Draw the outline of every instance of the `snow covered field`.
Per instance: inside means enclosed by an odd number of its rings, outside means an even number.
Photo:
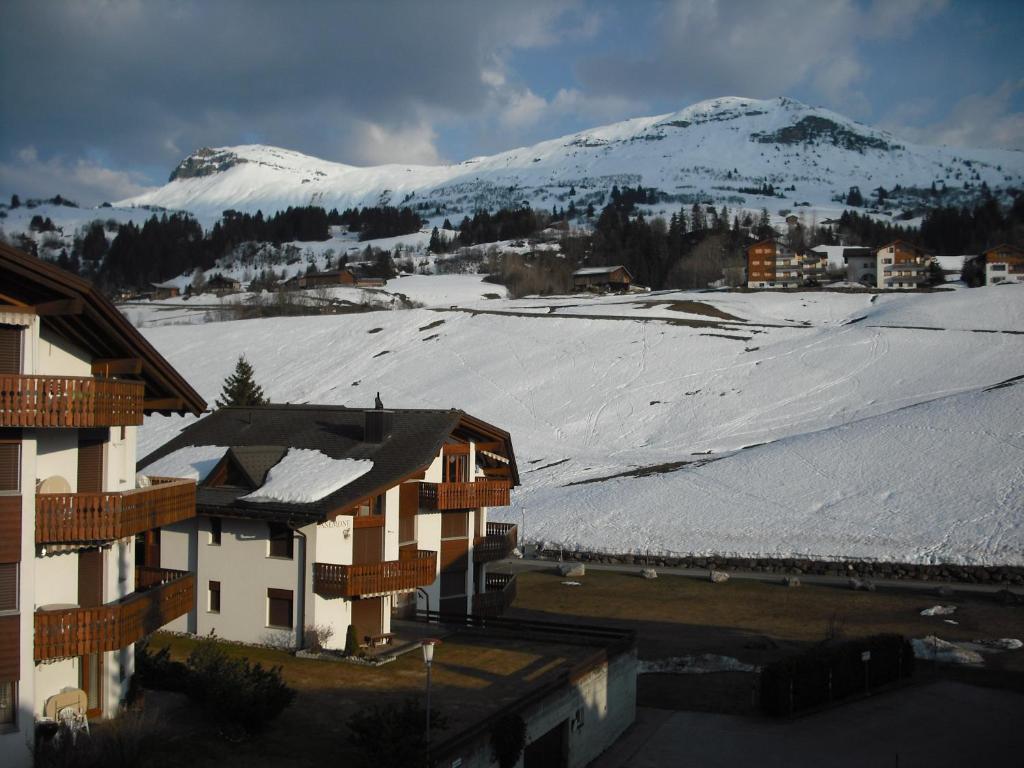
[[[1007,286],[916,295],[792,293],[673,292],[626,297],[499,300],[477,298],[476,277],[412,277],[410,296],[444,308],[147,328],[145,334],[211,403],[240,353],[246,354],[271,400],[370,407],[378,389],[387,407],[459,407],[511,431],[523,479],[510,507],[493,511],[493,518],[521,522],[524,508],[528,539],[618,552],[627,551],[887,559],[899,561],[1024,564],[1024,381],[993,389],[993,385],[1024,374],[1024,286]],[[157,447],[188,423],[186,419],[153,417],[140,433],[140,457]]]

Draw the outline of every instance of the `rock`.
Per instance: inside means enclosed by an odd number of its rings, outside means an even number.
[[[798,577],[792,576],[785,576],[782,580],[782,584],[787,587],[799,587],[802,585]]]
[[[711,570],[709,573],[709,580],[713,583],[723,583],[729,580],[729,574],[723,571]]]
[[[558,567],[559,575],[566,577],[577,578],[585,575],[585,566],[581,563],[561,563]]]
[[[643,568],[640,573],[641,577],[645,579],[657,579],[658,575],[656,570],[652,568]]]

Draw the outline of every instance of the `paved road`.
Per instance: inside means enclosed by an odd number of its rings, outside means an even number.
[[[935,592],[941,585],[955,592],[970,593],[993,593],[1006,589],[1024,596],[1024,588],[1017,586],[934,581],[923,581],[868,578],[877,588],[930,592]],[[513,572],[551,569],[557,565],[557,561],[534,559],[507,559],[499,562],[501,566],[507,567]],[[708,580],[708,569],[677,567],[656,567],[659,576],[678,576]],[[802,574],[797,576],[802,583],[844,587],[848,585],[849,577]],[[784,574],[728,570],[730,578],[775,583],[780,581]],[[639,573],[644,565],[620,565],[592,563],[583,563],[588,570],[633,573]]]
[[[944,681],[892,691],[792,720],[779,720],[731,715],[638,708],[636,723],[606,752],[591,764],[589,768],[670,768],[674,766],[699,766],[703,768],[733,768],[755,764],[759,768],[798,768],[802,766],[924,768],[975,766],[1024,766],[1024,695]]]

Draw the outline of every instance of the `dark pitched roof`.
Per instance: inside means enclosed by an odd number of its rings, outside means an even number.
[[[392,425],[387,437],[381,443],[365,442],[364,437],[365,410],[334,406],[304,405],[269,405],[256,407],[220,409],[185,429],[175,438],[138,462],[140,470],[162,457],[187,446],[214,445],[230,447],[239,465],[255,482],[256,487],[262,484],[268,470],[291,448],[314,449],[334,459],[371,459],[374,463],[371,470],[348,485],[314,503],[298,504],[251,502],[238,498],[250,492],[245,489],[199,487],[196,506],[202,511],[271,519],[290,518],[303,523],[326,519],[330,513],[350,507],[361,500],[387,489],[427,468],[447,440],[458,432],[465,431],[505,441],[513,483],[519,483],[509,434],[458,410],[390,410]]]
[[[48,313],[43,318],[44,324],[98,358],[139,358],[142,364],[140,378],[145,384],[145,398],[157,407],[145,407],[145,413],[191,412],[197,415],[205,410],[206,402],[163,357],[91,283],[51,264],[0,242],[0,291],[4,296],[0,303],[13,300],[16,304],[32,307],[44,305],[65,304],[68,308],[66,312]],[[166,401],[174,401],[173,406],[168,406]]]

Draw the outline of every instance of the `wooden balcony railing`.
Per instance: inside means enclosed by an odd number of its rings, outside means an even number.
[[[513,524],[488,522],[486,528],[486,536],[476,538],[474,542],[474,562],[488,562],[503,559],[509,556],[517,544],[518,538],[517,526]]]
[[[454,483],[420,483],[420,505],[426,508],[440,510],[471,509],[479,507],[489,507],[508,506],[510,502],[510,482],[506,480],[478,480],[474,482]]]
[[[424,550],[400,550],[400,560],[369,564],[345,565],[314,562],[314,592],[325,597],[356,597],[408,591],[433,583],[436,578],[437,552]]]
[[[498,573],[485,575],[485,592],[473,596],[472,607],[472,614],[486,616],[499,616],[511,605],[517,595],[516,579],[514,574],[503,574]]]
[[[0,427],[47,427],[80,428],[134,425],[143,424],[144,386],[143,382],[86,377],[73,377],[2,374],[0,378]]]
[[[195,517],[196,483],[192,480],[169,478],[154,478],[152,486],[121,492],[97,493],[57,493],[36,495],[36,516],[35,539],[37,544],[56,543],[78,543],[115,540]]]
[[[137,587],[137,591],[116,602],[92,608],[77,608],[35,611],[35,632],[34,657],[36,661],[79,656],[92,653],[116,650],[138,641],[174,619],[187,613],[194,607],[195,593],[195,577],[192,573],[163,569],[147,569],[141,574],[137,574],[137,584],[153,584],[147,589]]]

